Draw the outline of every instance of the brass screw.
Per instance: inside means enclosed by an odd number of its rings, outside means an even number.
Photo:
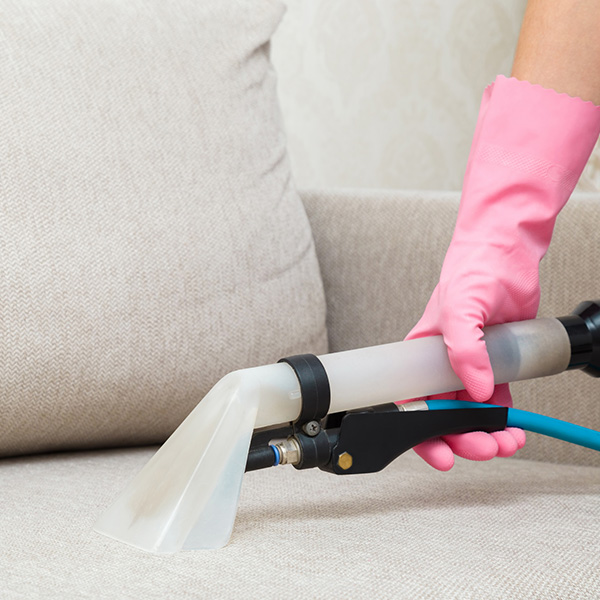
[[[347,470],[351,468],[353,463],[353,459],[351,454],[344,452],[338,457],[338,466],[343,470]]]

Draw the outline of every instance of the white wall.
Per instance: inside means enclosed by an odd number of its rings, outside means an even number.
[[[460,189],[482,91],[499,73],[509,75],[526,0],[286,0],[288,11],[273,41],[272,56],[279,75],[279,89],[295,176],[299,187],[356,187],[422,189]],[[600,150],[588,168],[580,186],[586,189],[600,189]]]

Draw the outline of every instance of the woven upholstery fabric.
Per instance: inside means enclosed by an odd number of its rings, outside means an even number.
[[[327,297],[327,319],[331,352],[401,340],[419,319],[438,280],[443,259],[452,234],[459,203],[459,194],[450,192],[422,192],[340,190],[336,191],[307,191],[302,194],[313,229]],[[600,247],[600,196],[596,194],[580,194],[573,196],[559,216],[550,248],[541,265],[542,300],[538,316],[553,317],[569,314],[581,301],[600,298],[600,287],[595,249]],[[516,406],[600,430],[600,381],[579,372],[570,372],[553,377],[513,384],[511,388]],[[528,434],[528,442],[518,456],[539,460],[600,466],[600,453],[534,434]]]
[[[283,13],[282,4],[272,0],[173,0],[143,0],[87,2],[76,0],[33,0],[26,2],[0,0],[1,32],[0,115],[0,455],[122,444],[156,443],[165,439],[218,379],[230,370],[272,362],[294,352],[323,352],[327,349],[322,285],[308,221],[292,182],[276,94],[276,78],[268,58],[269,40]]]
[[[598,517],[599,513],[600,471],[593,467],[555,465],[501,458],[485,464],[460,460],[451,473],[436,472],[410,452],[378,474],[342,477],[315,470],[299,471],[289,466],[246,474],[237,518],[230,544],[221,550],[186,552],[170,555],[151,555],[92,532],[96,518],[153,453],[150,448],[8,459],[0,462],[0,596],[4,599],[154,599],[175,598],[314,599],[482,599],[590,600],[600,597]]]

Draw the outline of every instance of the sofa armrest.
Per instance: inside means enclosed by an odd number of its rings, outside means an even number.
[[[459,192],[417,192],[361,190],[334,190],[330,191],[305,191],[301,193],[313,231],[327,299],[329,341],[332,352],[401,340],[420,317],[437,281],[445,252],[451,237],[459,201]],[[575,194],[559,217],[551,247],[541,266],[542,301],[539,316],[559,316],[570,313],[581,300],[600,298],[600,281],[597,270],[597,250],[600,246],[600,194]],[[578,372],[570,372],[556,377],[512,384],[512,388],[516,406],[600,429],[600,381]],[[530,434],[530,441],[519,455],[529,458],[559,462],[600,465],[600,453]]]

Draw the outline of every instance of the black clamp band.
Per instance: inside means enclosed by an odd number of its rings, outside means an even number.
[[[295,422],[300,426],[311,421],[319,421],[325,417],[329,411],[331,395],[329,381],[324,367],[320,360],[313,354],[302,354],[283,358],[277,362],[285,362],[292,367],[299,381],[302,398],[302,405],[300,415]]]

